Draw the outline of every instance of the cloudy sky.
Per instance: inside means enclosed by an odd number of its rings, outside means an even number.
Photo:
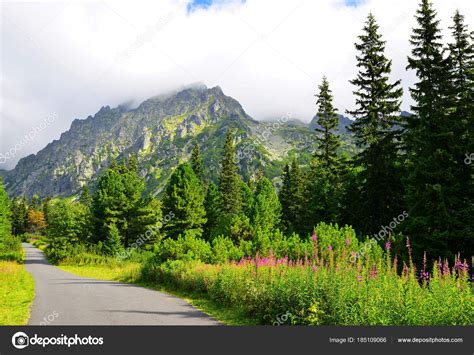
[[[14,1],[1,3],[1,19],[0,168],[12,169],[20,158],[36,152],[69,128],[72,120],[93,114],[105,105],[115,106],[128,101],[139,102],[149,97],[201,81],[209,87],[220,85],[225,93],[239,100],[247,112],[258,120],[288,115],[308,122],[315,112],[314,95],[322,76],[327,75],[335,96],[335,103],[341,112],[353,107],[352,87],[348,82],[356,73],[354,43],[370,10],[376,16],[387,44],[386,55],[393,60],[393,79],[402,79],[405,90],[403,109],[409,110],[410,101],[408,88],[414,81],[413,73],[405,70],[410,47],[408,41],[418,0],[228,0],[72,1],[34,2]],[[474,23],[474,2],[470,0],[434,0],[446,41],[450,39],[448,30],[453,12],[457,8],[465,15],[467,23]]]

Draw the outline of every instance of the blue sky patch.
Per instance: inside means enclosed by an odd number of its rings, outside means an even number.
[[[366,1],[364,0],[345,0],[345,4],[348,6],[352,7],[356,7],[360,5]]]
[[[213,5],[218,4],[216,5],[221,5],[227,3],[235,2],[240,3],[245,3],[246,0],[192,0],[188,3],[187,8],[187,13],[191,13],[198,9],[207,9]]]

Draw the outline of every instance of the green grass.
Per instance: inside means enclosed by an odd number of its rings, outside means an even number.
[[[102,280],[109,280],[135,284],[144,287],[170,294],[183,299],[196,308],[207,314],[225,325],[237,326],[248,325],[257,325],[256,321],[246,316],[240,308],[224,307],[211,300],[204,294],[196,292],[189,292],[176,289],[169,286],[140,281],[140,273],[141,265],[137,263],[125,263],[119,266],[97,265],[59,265],[58,267],[63,270],[79,276],[94,278]]]
[[[0,261],[0,325],[25,325],[28,321],[30,313],[30,308],[34,295],[34,281],[32,276],[26,271],[24,266],[15,262],[5,261]]]

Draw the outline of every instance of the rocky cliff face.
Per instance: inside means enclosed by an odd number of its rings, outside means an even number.
[[[183,90],[173,94],[150,98],[134,109],[121,106],[115,108],[103,107],[92,117],[73,121],[69,130],[36,154],[21,159],[13,170],[4,173],[7,190],[11,196],[25,193],[30,196],[36,193],[41,196],[65,196],[75,194],[86,184],[93,185],[101,171],[115,158],[126,157],[133,152],[138,158],[142,175],[146,177],[148,189],[159,192],[175,166],[188,157],[195,142],[200,145],[208,177],[212,179],[217,176],[225,135],[228,129],[235,129],[238,146],[238,159],[241,172],[247,179],[260,167],[266,169],[270,176],[277,176],[281,169],[282,161],[291,150],[309,152],[313,149],[315,132],[306,126],[284,121],[268,122],[258,122],[247,115],[238,101],[225,95],[219,87],[209,88],[202,86]]]

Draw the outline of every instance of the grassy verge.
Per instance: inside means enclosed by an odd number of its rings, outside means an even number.
[[[104,280],[110,280],[136,284],[136,285],[167,293],[185,300],[196,308],[207,314],[226,325],[257,325],[256,321],[245,315],[242,309],[227,307],[223,307],[210,299],[204,294],[196,292],[189,292],[180,290],[167,286],[154,283],[140,281],[140,273],[141,265],[137,263],[128,263],[119,266],[97,265],[59,265],[58,267],[63,270],[79,276],[88,277]]]
[[[34,297],[34,282],[33,278],[25,269],[23,265],[8,261],[0,261],[0,325],[25,325],[29,319],[31,303]]]

